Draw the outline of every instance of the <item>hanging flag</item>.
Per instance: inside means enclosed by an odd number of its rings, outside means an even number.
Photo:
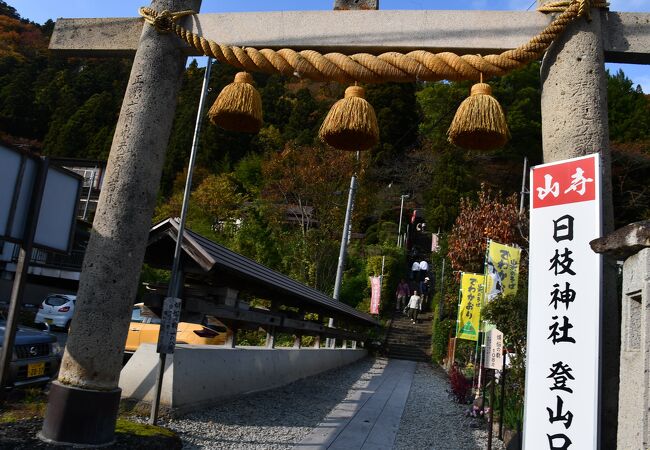
[[[512,295],[516,294],[517,290],[521,249],[515,247],[504,245],[490,240],[488,248],[485,267],[486,283],[486,300],[491,301],[499,295]]]
[[[461,299],[458,311],[458,319],[457,338],[475,341],[477,341],[479,329],[479,323],[481,307],[484,293],[484,288],[485,276],[472,273],[462,273],[461,280]]]
[[[381,277],[373,276],[370,277],[371,291],[370,314],[379,314],[380,303],[381,285]]]
[[[432,233],[432,237],[431,252],[434,253],[438,252],[439,248],[439,241],[438,234]]]

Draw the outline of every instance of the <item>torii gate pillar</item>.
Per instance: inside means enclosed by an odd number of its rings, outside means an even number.
[[[108,161],[107,171],[82,269],[75,317],[83,315],[85,320],[77,320],[67,342],[58,379],[52,383],[41,438],[51,442],[97,445],[113,442],[120,395],[118,380],[123,357],[124,341],[130,321],[130,313],[136,292],[172,124],[186,58],[176,35],[159,33],[153,26],[145,25],[142,32],[119,117]],[[159,11],[199,10],[202,0],[152,0],[151,7]]]
[[[572,24],[551,46],[544,57],[541,69],[542,95],[542,131],[544,163],[596,153],[600,153],[602,164],[603,234],[613,231],[614,223],[611,176],[611,155],[609,145],[607,94],[607,80],[603,42],[602,12],[594,8],[591,12],[591,22],[579,20]],[[601,332],[601,413],[600,418],[601,448],[616,448],[617,419],[619,380],[620,326],[619,319],[619,309],[616,291],[616,266],[604,258],[603,277],[603,303]],[[549,2],[542,0],[540,4]]]

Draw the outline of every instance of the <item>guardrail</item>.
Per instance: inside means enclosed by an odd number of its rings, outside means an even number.
[[[74,250],[69,254],[61,254],[38,249],[33,249],[30,261],[30,265],[34,266],[38,266],[75,271],[81,271],[85,251],[79,250]],[[20,250],[18,246],[14,246],[12,257],[12,262],[17,264],[19,251]]]

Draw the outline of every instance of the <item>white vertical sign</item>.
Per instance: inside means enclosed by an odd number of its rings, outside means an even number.
[[[180,320],[182,301],[180,298],[170,297],[166,297],[163,304],[159,337],[157,345],[157,353],[173,354],[175,349],[178,326]]]
[[[495,328],[493,328],[486,333],[485,348],[485,368],[490,369],[499,370],[499,371],[503,370],[503,333]]]
[[[598,421],[599,413],[599,351],[601,296],[601,257],[590,249],[589,242],[601,236],[601,173],[599,155],[595,155],[531,167],[530,210],[530,250],[526,385],[524,431],[524,449],[560,450],[597,449],[599,437]]]

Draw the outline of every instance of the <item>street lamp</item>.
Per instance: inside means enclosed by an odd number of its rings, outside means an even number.
[[[409,198],[409,194],[404,194],[399,197],[401,198],[400,215],[399,222],[397,240],[397,246],[400,246],[401,229],[404,201],[405,198]]]

